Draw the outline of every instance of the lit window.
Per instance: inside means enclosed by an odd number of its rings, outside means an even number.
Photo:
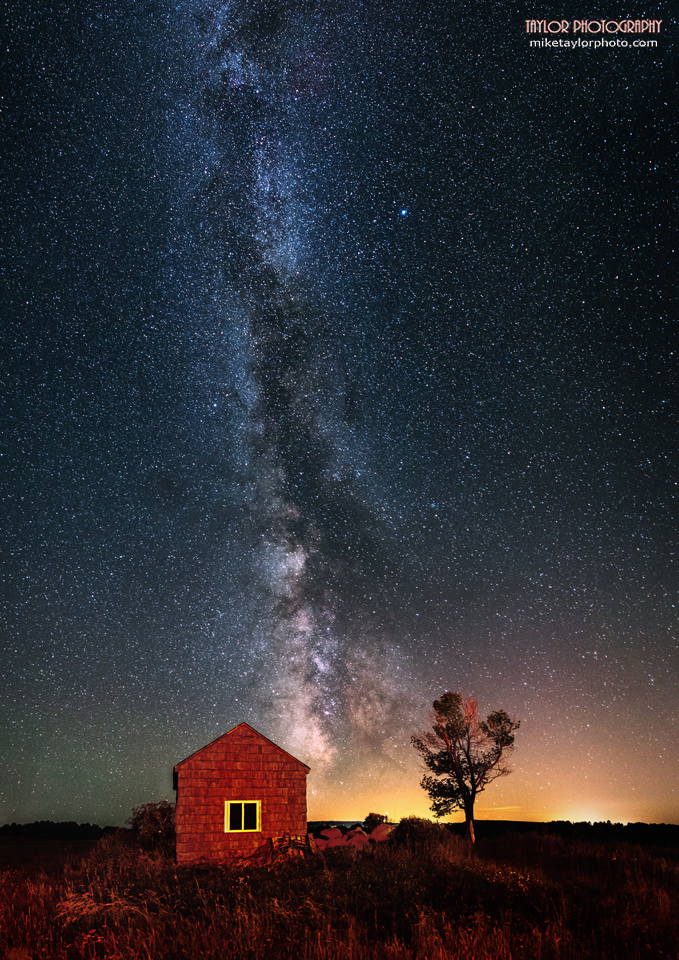
[[[238,801],[225,801],[225,832],[257,832],[261,830],[261,801]]]

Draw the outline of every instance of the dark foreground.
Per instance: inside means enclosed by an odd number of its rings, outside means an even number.
[[[375,958],[434,960],[577,958],[676,958],[679,954],[679,853],[676,847],[641,846],[618,840],[597,841],[527,832],[482,839],[471,854],[464,840],[442,829],[409,843],[390,842],[293,860],[277,868],[182,868],[158,854],[141,851],[126,832],[107,834],[86,849],[64,846],[58,867],[54,848],[46,866],[35,860],[22,868],[4,861],[0,871],[0,959],[5,960],[115,958],[119,960],[242,960]]]

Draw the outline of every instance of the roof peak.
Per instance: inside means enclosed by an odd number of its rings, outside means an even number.
[[[220,741],[232,736],[238,730],[245,728],[254,734],[259,738],[272,746],[278,751],[306,769],[307,773],[310,771],[310,767],[305,763],[262,734],[246,721],[242,721],[232,728],[212,741],[195,751],[174,766],[175,772],[179,767],[205,750],[215,745]]]

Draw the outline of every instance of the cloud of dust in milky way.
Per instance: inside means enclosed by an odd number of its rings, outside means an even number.
[[[332,764],[338,740],[354,737],[365,748],[392,723],[402,703],[396,655],[380,632],[365,628],[366,583],[389,580],[387,553],[380,544],[380,528],[356,476],[365,473],[365,444],[344,416],[345,387],[339,333],[326,306],[317,309],[312,277],[304,276],[303,219],[314,214],[301,209],[296,189],[302,139],[291,121],[291,89],[284,63],[308,42],[303,19],[317,4],[248,1],[190,6],[195,54],[194,124],[207,140],[204,168],[195,196],[202,227],[200,241],[219,269],[219,287],[232,328],[232,392],[238,397],[239,478],[249,523],[242,564],[251,570],[244,589],[260,591],[256,622],[246,625],[259,666],[259,681],[248,693],[258,702],[254,713],[296,753],[320,771]]]

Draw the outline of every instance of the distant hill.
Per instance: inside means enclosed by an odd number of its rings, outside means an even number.
[[[535,833],[560,836],[566,839],[600,841],[621,841],[638,844],[679,848],[679,824],[620,823],[602,822],[578,822],[562,821],[540,822],[500,820],[476,820],[475,825],[477,840],[492,839],[508,834]],[[37,821],[25,824],[12,823],[0,826],[0,838],[17,838],[71,841],[94,841],[106,833],[120,828],[98,826],[89,823]],[[334,826],[344,829],[363,823],[359,820],[338,820],[308,821],[308,831],[317,834],[324,828]],[[456,834],[465,835],[465,823],[445,823],[446,828]]]
[[[62,840],[95,840],[114,828],[108,827],[104,828],[89,823],[79,824],[72,821],[67,822],[37,821],[32,823],[22,824],[6,824],[0,827],[0,838],[16,838]]]
[[[565,839],[600,841],[619,841],[647,845],[679,847],[679,825],[673,824],[622,823],[600,822],[580,822],[560,821],[542,822],[491,820],[476,820],[475,829],[477,839],[491,839],[511,833],[536,833],[559,836]],[[453,833],[465,834],[465,823],[446,824]]]
[[[541,822],[498,820],[475,820],[475,830],[477,839],[493,839],[509,834],[526,833],[559,836],[565,839],[600,841],[622,841],[630,843],[656,846],[679,847],[679,824],[653,824],[643,823],[579,822],[561,821]],[[326,820],[322,821],[309,821],[308,830],[315,835],[327,827],[338,827],[343,830],[361,824],[361,820]],[[466,826],[464,822],[444,824],[453,834],[466,835]]]

